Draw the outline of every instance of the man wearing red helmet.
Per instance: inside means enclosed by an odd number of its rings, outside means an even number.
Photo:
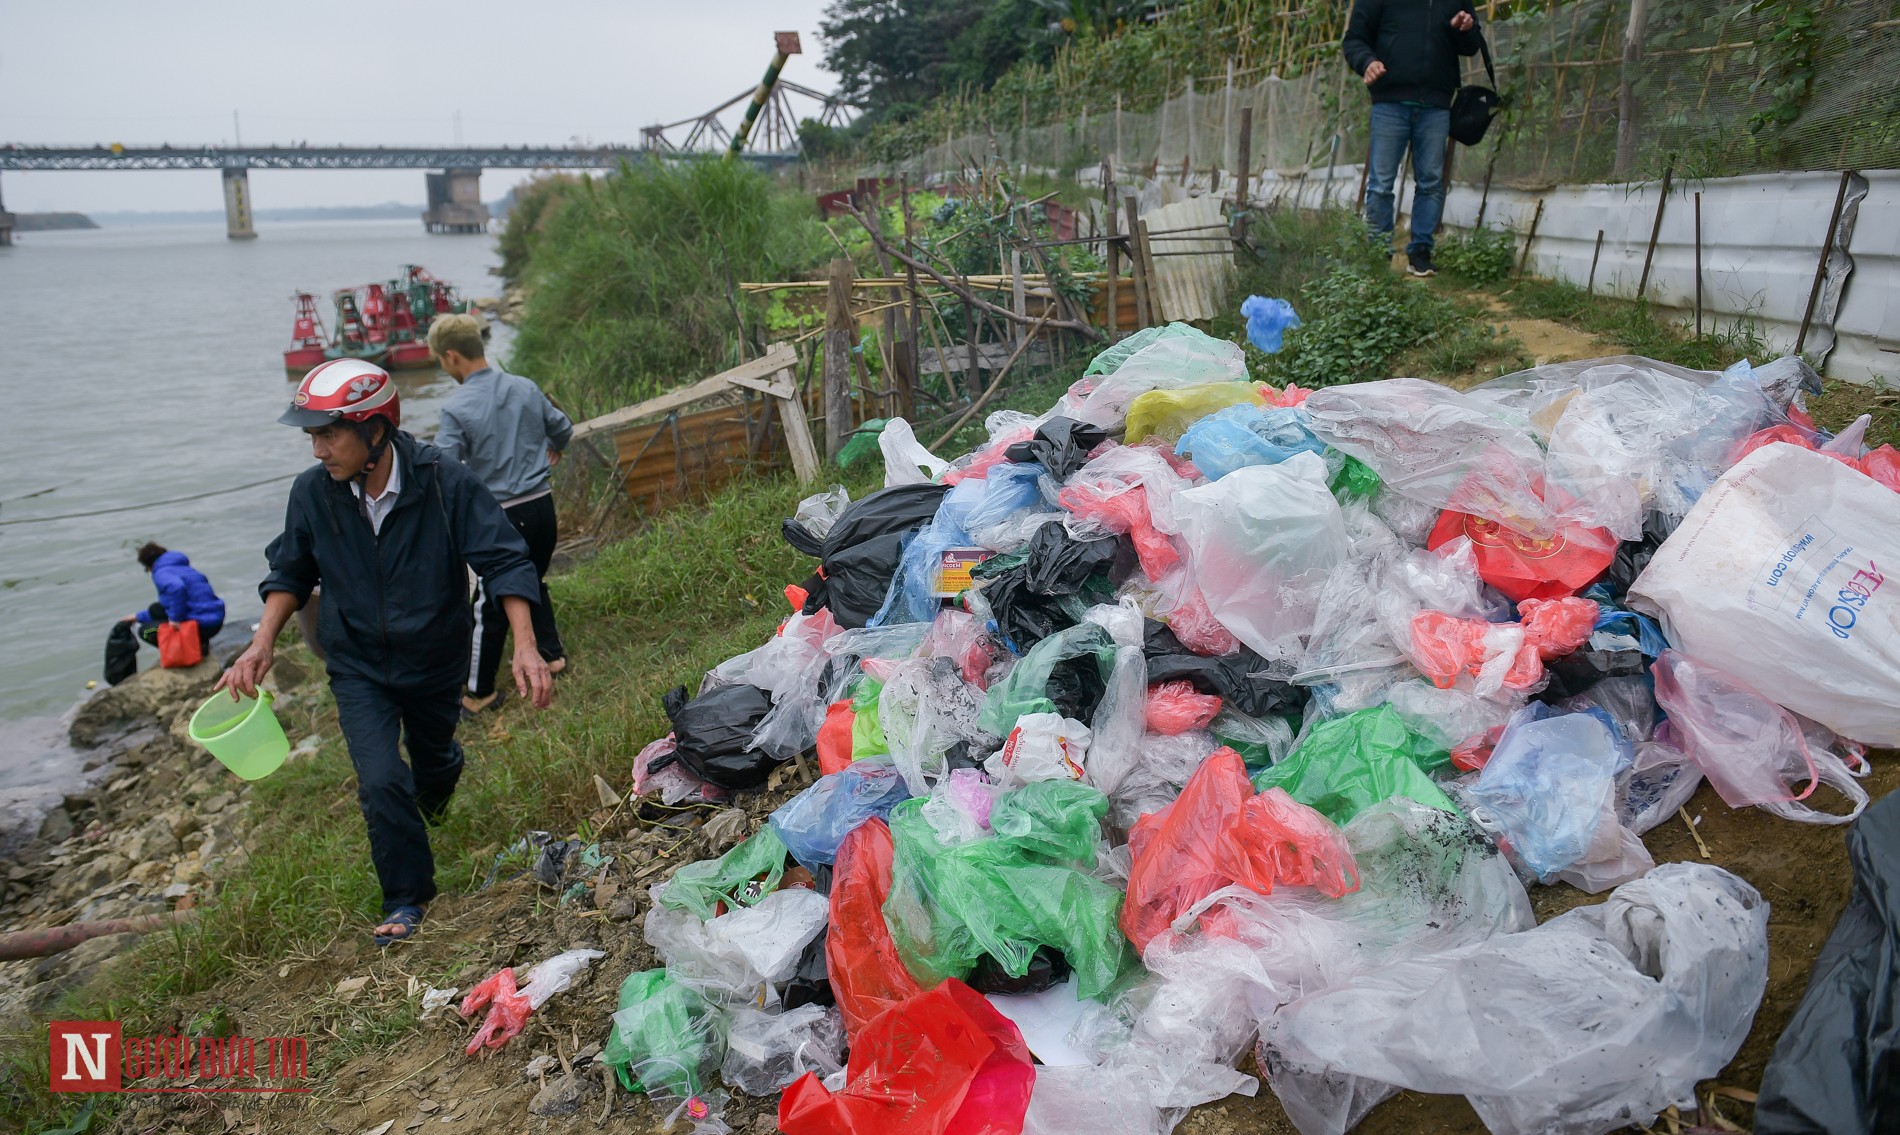
[[[525,543],[476,475],[400,429],[399,393],[386,371],[358,359],[326,361],[307,375],[280,421],[306,431],[319,464],[298,476],[291,489],[283,532],[266,549],[271,570],[259,588],[265,610],[250,646],[221,678],[218,686],[251,697],[273,662],[275,638],[320,582],[323,593],[316,628],[353,766],[383,897],[384,922],[374,931],[379,946],[412,937],[437,889],[426,825],[442,817],[461,772],[464,755],[455,740],[470,639],[467,572],[472,568],[501,601],[514,637],[513,674],[520,693],[541,709],[551,700],[551,675],[537,648],[531,615],[541,589]]]

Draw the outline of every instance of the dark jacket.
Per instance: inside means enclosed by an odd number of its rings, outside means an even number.
[[[270,572],[259,586],[260,596],[279,591],[293,594],[301,605],[320,582],[322,589],[317,635],[331,675],[361,676],[394,688],[453,683],[466,675],[471,632],[467,569],[474,568],[494,596],[539,601],[540,586],[525,543],[490,493],[465,465],[443,459],[439,450],[398,431],[392,444],[400,465],[401,489],[378,536],[348,484],[336,482],[320,464],[297,476],[289,495],[284,532],[266,549]]]
[[[159,602],[168,618],[175,623],[194,619],[203,628],[213,630],[222,626],[225,618],[225,604],[215,593],[206,577],[190,565],[188,558],[182,552],[168,551],[154,561],[151,571]],[[148,612],[140,611],[137,620],[144,625],[155,621]]]
[[[1373,102],[1416,102],[1447,109],[1462,80],[1460,57],[1478,54],[1483,35],[1470,0],[1355,0],[1342,44],[1345,60],[1361,76],[1375,58],[1386,66],[1386,74],[1369,88]],[[1449,23],[1458,11],[1473,13],[1474,23],[1470,31],[1459,33]]]

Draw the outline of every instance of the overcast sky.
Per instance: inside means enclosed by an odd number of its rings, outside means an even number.
[[[231,141],[234,109],[246,143],[453,144],[460,110],[462,138],[469,143],[639,142],[639,127],[699,114],[757,82],[771,57],[775,30],[799,30],[806,53],[787,64],[786,78],[818,90],[831,90],[816,30],[826,0],[539,0],[461,0],[453,4],[192,1],[182,4],[71,1],[7,4],[0,46],[0,143],[205,144]],[[0,196],[15,211],[193,210],[221,208],[218,173],[209,171],[0,173]],[[421,171],[253,171],[250,178],[256,208],[423,201]],[[524,173],[491,170],[483,176],[483,197],[496,199]],[[801,115],[814,104],[793,100]]]

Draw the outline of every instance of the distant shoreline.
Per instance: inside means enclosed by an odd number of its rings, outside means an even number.
[[[14,230],[19,233],[95,229],[100,227],[92,218],[85,214],[73,212],[33,212],[14,214]]]
[[[258,209],[253,215],[256,222],[289,222],[293,221],[419,219],[427,206],[420,203],[410,204],[391,202],[378,205],[358,206],[320,206]],[[112,211],[96,212],[90,215],[100,226],[109,228],[186,223],[223,223],[226,217],[221,209],[181,211]],[[498,202],[490,204],[491,213],[497,208]]]

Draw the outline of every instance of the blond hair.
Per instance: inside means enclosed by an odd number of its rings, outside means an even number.
[[[481,336],[482,325],[479,319],[469,313],[442,314],[433,320],[428,330],[427,341],[432,354],[439,358],[445,351],[454,351],[467,359],[476,360],[485,358],[485,345]]]

